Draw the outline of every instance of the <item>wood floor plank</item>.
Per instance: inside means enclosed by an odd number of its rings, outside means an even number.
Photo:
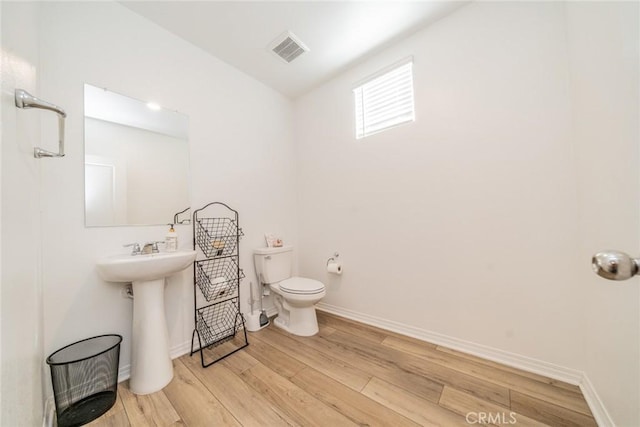
[[[215,364],[207,368],[202,368],[200,364],[190,359],[183,359],[186,365],[196,377],[200,378],[205,386],[243,426],[286,426],[294,424],[291,420],[254,389],[245,383],[238,375],[221,363]]]
[[[307,346],[302,345],[289,335],[281,334],[277,330],[273,325],[260,331],[260,339],[264,342],[291,356],[301,362],[312,367],[343,384],[357,391],[361,390],[372,376],[365,373],[351,364],[337,357],[325,353],[319,352]]]
[[[250,354],[268,367],[286,378],[290,378],[305,368],[305,364],[283,352],[263,342],[258,335],[252,338],[251,346],[247,347],[246,352]]]
[[[322,337],[324,337],[330,335],[334,332],[336,331],[336,329],[330,326],[324,325],[319,323],[319,330],[318,335]]]
[[[414,342],[395,337],[389,337],[384,340],[383,345],[404,352],[410,353],[432,363],[449,368],[474,377],[486,382],[496,384],[512,390],[518,391],[551,403],[556,403],[586,415],[591,415],[589,408],[581,393],[557,387],[546,382],[542,382],[504,370],[478,363],[450,354],[444,353],[426,346],[422,346]]]
[[[384,406],[360,393],[347,387],[311,368],[308,367],[291,378],[292,382],[329,406],[335,409],[358,425],[379,426],[417,426],[411,420]]]
[[[235,373],[239,374],[252,367],[259,363],[247,350],[248,350],[250,346],[244,349],[233,354],[225,358],[219,362]]]
[[[470,393],[482,399],[496,403],[509,408],[509,392],[508,388],[481,380],[477,378],[435,363],[431,363],[414,355],[383,346],[370,346],[367,340],[338,331],[326,339],[352,352],[371,359],[407,373],[424,377],[443,385],[448,385]]]
[[[119,388],[125,410],[128,418],[132,426],[157,426],[159,427],[183,425],[181,419],[166,396],[162,391],[155,393],[144,395],[137,395],[129,391],[128,382],[125,385]]]
[[[382,330],[357,322],[351,321],[345,318],[341,318],[322,311],[317,311],[318,324],[330,327],[362,337],[378,343],[380,343],[388,336]]]
[[[199,426],[208,427],[213,425],[228,426],[241,426],[234,417],[209,391],[185,365],[180,359],[174,359],[174,378],[163,390],[177,412],[186,425],[191,426]]]
[[[470,426],[466,422],[465,418],[438,405],[420,398],[405,390],[379,379],[374,377],[361,392],[372,399],[423,426],[441,426],[445,427],[456,426]]]
[[[296,424],[303,426],[347,426],[356,425],[350,420],[332,408],[326,405],[293,383],[261,364],[259,364],[242,373],[241,377],[258,392],[281,410],[288,418],[295,420]]]
[[[468,425],[464,417],[470,410],[494,416],[484,422],[511,421],[511,413],[517,413],[517,425],[538,426],[542,423],[561,426],[596,426],[582,395],[576,387],[441,347],[336,316],[319,313],[319,333],[311,338],[294,336],[272,325],[249,335],[250,345],[203,370],[200,364],[200,355],[186,355],[174,361],[174,379],[164,390],[144,396],[135,396],[121,383],[116,404],[107,414],[92,423],[92,427],[173,425],[196,426],[264,426],[294,425],[298,426],[389,425]],[[238,334],[235,339],[205,351],[206,360],[212,360],[244,343],[244,334]]]
[[[127,427],[131,426],[125,411],[121,411],[110,414],[106,414],[86,425],[93,427]]]
[[[125,384],[121,383],[118,386],[118,393],[116,401],[112,407],[103,415],[90,423],[86,426],[97,427],[129,427],[130,423],[123,405],[121,397],[121,391]]]
[[[592,416],[588,416],[554,404],[514,391],[511,391],[511,407],[514,411],[534,419],[540,420],[548,425],[567,427],[571,426],[576,427],[598,427]]]
[[[558,380],[550,378],[534,373],[515,368],[496,362],[473,355],[441,346],[436,346],[436,349],[441,352],[449,354],[462,358],[467,359],[473,362],[477,363],[522,376],[530,378],[534,380],[552,385],[561,388],[578,393],[581,393],[580,387],[576,385],[571,384]]]
[[[474,423],[480,420],[481,413],[491,417],[489,422],[493,422],[496,425],[502,425],[513,424],[519,427],[539,427],[548,425],[527,417],[505,408],[477,398],[468,394],[445,385],[439,404],[443,407],[452,411],[464,417]]]
[[[362,337],[376,337],[372,339],[377,341],[379,337],[400,337],[409,340],[414,340],[436,349],[436,345],[391,331],[379,328],[327,312],[319,310],[317,310],[319,324],[332,325],[346,332],[349,332]],[[358,331],[365,331],[361,333],[355,333]]]
[[[223,360],[231,356],[229,356],[233,351],[241,348],[245,344],[243,331],[239,331],[233,338],[227,341],[212,347],[205,348],[203,352],[205,364],[207,364],[223,356],[226,356]],[[198,351],[193,355],[200,358],[200,352]]]
[[[350,363],[368,374],[381,378],[407,390],[423,398],[432,402],[438,402],[443,385],[434,381],[411,372],[400,369],[392,363],[391,364],[384,361],[366,356],[354,351],[350,348],[335,343],[319,336],[309,337],[296,337],[277,329],[273,329],[278,333],[286,335],[291,339],[318,352],[341,360],[345,363]]]

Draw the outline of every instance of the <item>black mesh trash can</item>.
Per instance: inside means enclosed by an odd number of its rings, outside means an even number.
[[[73,343],[58,350],[47,358],[47,362],[50,366],[57,417],[57,423],[59,427],[81,426],[97,418],[109,410],[116,403],[118,370],[120,347],[122,336],[118,335],[102,335]]]

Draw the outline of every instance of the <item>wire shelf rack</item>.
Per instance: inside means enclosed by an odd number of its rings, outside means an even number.
[[[245,277],[244,273],[239,267],[235,257],[225,257],[196,261],[196,282],[206,300],[211,301],[222,299],[226,299],[237,296],[239,281]]]
[[[237,245],[240,237],[244,235],[242,229],[238,227],[237,221],[230,218],[201,218],[196,220],[196,240],[199,247],[207,258],[226,256],[230,256],[236,254]]]
[[[201,347],[205,348],[225,342],[235,337],[236,332],[243,326],[243,319],[237,307],[238,302],[236,298],[211,305],[197,310],[198,321],[196,328],[200,335],[201,341]]]
[[[198,257],[194,262],[194,330],[192,335],[191,354],[200,351],[201,365],[205,368],[249,345],[243,317],[240,311],[240,281],[245,275],[239,265],[239,242],[243,233],[239,225],[239,213],[223,203],[213,202],[193,211],[193,249],[200,249]],[[205,363],[204,350],[232,340],[237,336],[231,348],[227,345],[217,348],[215,354],[216,359]],[[202,299],[197,296],[198,291],[211,304],[202,306]],[[237,335],[242,328],[244,335]],[[195,348],[197,336],[198,348]]]

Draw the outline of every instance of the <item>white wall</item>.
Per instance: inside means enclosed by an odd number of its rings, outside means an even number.
[[[33,148],[39,145],[40,111],[18,110],[14,104],[14,89],[22,88],[32,93],[38,93],[38,12],[33,3],[1,3],[2,53],[2,122],[1,211],[2,227],[1,324],[1,398],[0,426],[27,426],[41,423],[43,398],[42,385],[44,359],[43,336],[42,286],[40,273],[41,233],[39,217],[40,203],[39,187],[41,162],[33,157]]]
[[[84,228],[83,179],[83,84],[88,83],[142,100],[151,100],[189,116],[190,153],[193,207],[199,207],[210,201],[223,201],[238,210],[245,236],[241,241],[241,266],[248,275],[242,285],[243,309],[247,306],[248,286],[253,276],[252,247],[263,246],[263,231],[278,232],[289,242],[296,243],[295,193],[290,101],[279,94],[115,3],[48,3],[41,3],[41,96],[64,107],[68,112],[66,158],[42,162],[43,186],[43,278],[45,298],[45,351],[49,352],[75,340],[103,333],[118,333],[124,336],[120,365],[129,364],[132,304],[120,294],[121,285],[103,282],[95,271],[95,260],[107,255],[126,251],[121,244],[163,239],[167,231],[167,226]],[[176,349],[190,341],[193,327],[193,292],[191,271],[170,278],[166,287],[166,306],[171,346]],[[191,226],[177,226],[181,248],[191,248]],[[43,123],[43,139],[51,142],[55,132],[54,123]]]
[[[586,260],[597,251],[614,248],[636,256],[640,253],[640,188],[639,184],[640,100],[640,35],[639,28],[640,10],[638,2],[615,3],[587,2],[572,2],[567,4],[567,27],[574,120],[574,144],[578,168],[580,203],[578,221],[580,227],[578,252],[581,259]],[[640,425],[640,278],[618,283],[607,282],[593,275],[587,264],[583,263],[578,271],[577,280],[585,297],[585,319],[583,327],[586,339],[585,359],[583,367],[618,426]]]
[[[300,271],[325,280],[324,260],[338,249],[346,267],[340,280],[331,278],[326,303],[569,366],[582,352],[582,342],[576,333],[580,328],[578,289],[573,277],[576,230],[576,201],[572,154],[568,139],[571,131],[562,4],[481,3],[467,6],[297,101],[295,122],[298,161],[301,257]],[[414,55],[416,122],[360,140],[354,138],[352,83],[407,55]]]
[[[383,319],[591,374],[613,419],[621,425],[638,425],[638,280],[618,288],[593,276],[588,263],[593,252],[613,246],[638,254],[637,102],[637,25],[637,4],[621,6],[602,20],[597,17],[608,8],[581,13],[580,6],[549,2],[475,2],[388,49],[296,101],[295,115],[300,231],[300,274],[325,281],[329,287],[324,303],[333,308]],[[413,55],[417,121],[358,141],[354,137],[352,84],[408,55]],[[343,277],[328,276],[324,270],[325,260],[337,249],[345,266]],[[604,233],[612,220],[619,220],[627,232]],[[619,137],[604,156],[602,135]],[[581,237],[596,222],[600,228],[593,234]],[[590,133],[585,147],[580,147],[581,137]],[[598,181],[599,174],[611,174],[611,178]],[[583,96],[591,103],[582,110]],[[598,108],[599,95],[607,102]]]

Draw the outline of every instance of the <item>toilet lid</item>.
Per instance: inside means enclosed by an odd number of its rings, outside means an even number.
[[[280,289],[285,292],[293,294],[316,294],[324,291],[324,285],[320,282],[312,279],[297,277],[293,277],[282,281],[279,284]]]

